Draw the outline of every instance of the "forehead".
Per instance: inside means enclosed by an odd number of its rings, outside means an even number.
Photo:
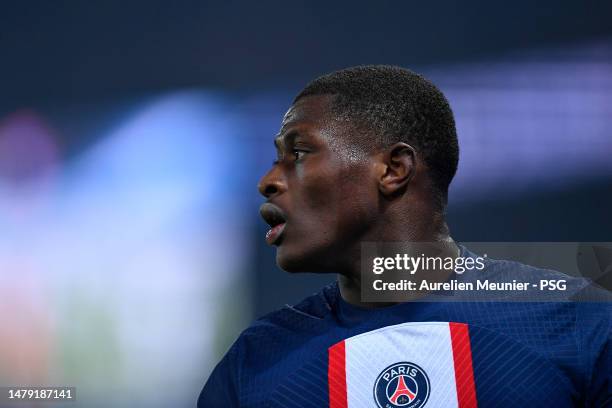
[[[284,116],[281,125],[281,135],[290,128],[298,128],[321,127],[329,124],[333,117],[331,110],[333,100],[333,96],[329,95],[317,95],[300,98],[294,105],[292,105]]]
[[[275,140],[276,148],[282,148],[283,144],[294,140],[298,136],[303,136],[311,142],[319,146],[323,146],[335,153],[337,157],[352,161],[360,161],[368,154],[360,144],[354,142],[355,130],[351,123],[345,120],[339,120],[333,110],[334,95],[314,95],[301,98],[288,110],[283,119],[280,131]]]

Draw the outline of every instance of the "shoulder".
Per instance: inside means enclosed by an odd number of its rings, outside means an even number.
[[[611,294],[583,276],[574,276],[573,267],[568,264],[569,274],[557,270],[543,268],[511,260],[489,258],[485,256],[480,258],[484,265],[484,269],[468,271],[459,280],[487,289],[494,289],[466,293],[466,300],[543,302],[561,302],[568,301],[591,302],[612,302]],[[463,252],[464,256],[476,258],[477,255],[464,248]]]
[[[310,332],[316,332],[331,311],[332,306],[335,301],[338,292],[337,283],[333,282],[293,305],[288,304],[281,308],[261,316],[251,323],[239,336],[233,347],[241,349],[250,349],[257,348],[264,343],[268,345],[281,342],[285,343],[290,341],[294,336],[303,336]]]

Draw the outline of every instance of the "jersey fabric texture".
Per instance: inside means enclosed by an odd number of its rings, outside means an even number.
[[[256,321],[242,333],[212,373],[198,399],[198,408],[235,407],[335,408],[358,407],[406,408],[437,407],[601,407],[612,406],[612,354],[611,349],[612,309],[609,301],[591,302],[556,301],[552,302],[407,302],[384,308],[366,310],[352,306],[341,298],[337,283],[333,283],[294,306],[287,306]],[[538,269],[514,262],[489,260],[485,272],[510,268],[528,275],[541,273]]]

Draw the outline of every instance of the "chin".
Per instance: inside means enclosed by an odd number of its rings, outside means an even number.
[[[328,270],[319,261],[324,258],[307,253],[310,251],[291,251],[281,245],[277,250],[276,257],[276,264],[283,270],[290,273],[301,273],[305,272],[320,273]]]
[[[301,257],[294,257],[286,256],[279,254],[280,251],[277,252],[276,261],[278,267],[287,272],[291,273],[295,273],[308,272],[313,270],[307,268],[307,262]]]

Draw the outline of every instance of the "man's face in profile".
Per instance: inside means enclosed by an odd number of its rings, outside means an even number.
[[[351,133],[355,129],[347,123],[335,119],[332,113],[332,96],[323,95],[300,98],[287,112],[282,122],[281,129],[275,140],[277,160],[272,168],[259,182],[259,190],[267,199],[261,210],[262,215],[271,227],[266,237],[268,243],[277,246],[277,263],[283,269],[291,272],[310,271],[337,272],[337,268],[350,261],[350,255],[375,218],[376,213],[377,193],[376,180],[372,177],[370,157],[351,142]]]

